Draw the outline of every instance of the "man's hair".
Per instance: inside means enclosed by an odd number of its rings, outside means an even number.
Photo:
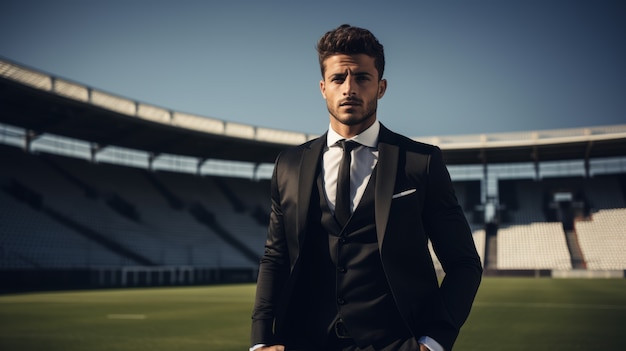
[[[333,55],[340,54],[354,55],[355,54],[365,54],[375,59],[374,63],[377,70],[379,81],[383,76],[385,63],[383,46],[369,30],[351,26],[347,24],[343,24],[337,28],[327,32],[320,38],[317,44],[317,49],[322,77],[324,77],[325,70],[324,61],[329,57]]]

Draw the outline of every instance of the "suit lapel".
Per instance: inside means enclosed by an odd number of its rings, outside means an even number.
[[[312,192],[315,180],[320,163],[320,157],[324,146],[326,142],[326,133],[324,135],[313,141],[308,148],[304,149],[299,166],[298,183],[297,212],[297,231],[300,245],[303,241],[307,226],[308,215]]]
[[[375,215],[377,235],[380,249],[382,245],[387,225],[395,183],[399,153],[399,149],[395,142],[393,133],[381,124],[378,146],[379,156],[378,164],[376,168],[375,191]],[[310,144],[310,147],[304,150],[301,159],[298,176],[298,200],[297,221],[298,239],[301,244],[306,231],[311,195],[320,161],[321,154],[326,141],[326,133]]]
[[[393,134],[381,124],[381,129],[379,133],[378,149],[379,153],[379,158],[377,168],[375,192],[375,215],[377,236],[379,245],[379,249],[381,248],[386,230],[396,178],[399,150],[398,146],[393,141]]]

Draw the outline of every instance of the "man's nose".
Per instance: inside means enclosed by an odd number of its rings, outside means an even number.
[[[348,76],[345,80],[343,86],[344,91],[343,92],[344,95],[347,96],[355,95],[356,93],[356,83],[352,77]]]

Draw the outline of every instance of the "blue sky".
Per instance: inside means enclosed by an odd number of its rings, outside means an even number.
[[[379,104],[378,118],[391,129],[412,136],[488,133],[626,124],[626,1],[531,0],[527,1],[271,1],[66,1],[0,0],[0,56],[102,90],[166,108],[236,122],[309,133],[322,133],[328,127],[328,114],[319,91],[320,73],[315,50],[316,40],[325,32],[343,23],[369,28],[385,46],[387,64],[385,74],[390,86]]]

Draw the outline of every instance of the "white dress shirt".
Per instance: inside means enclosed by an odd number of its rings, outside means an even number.
[[[377,146],[380,127],[380,123],[376,120],[375,123],[360,134],[352,138],[348,139],[356,142],[360,144],[351,151],[350,179],[351,213],[356,208],[362,197],[366,188],[374,168],[378,160],[378,151]],[[337,142],[345,139],[337,133],[329,126],[326,145],[323,155],[323,164],[322,171],[325,193],[330,209],[334,214],[338,176],[338,171],[343,155],[343,149]]]

